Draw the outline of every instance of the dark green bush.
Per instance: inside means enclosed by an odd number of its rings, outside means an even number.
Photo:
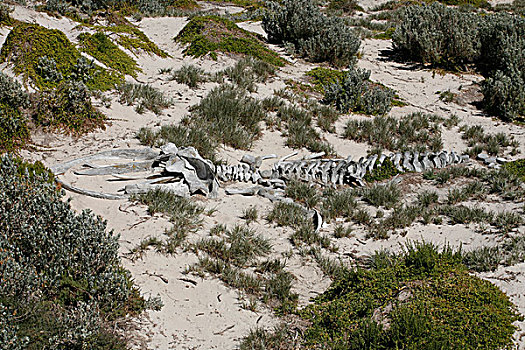
[[[370,71],[357,68],[359,69],[351,69],[345,72],[343,78],[339,81],[330,84],[324,88],[325,92],[324,99],[326,103],[333,104],[341,112],[346,113],[350,111],[373,115],[385,115],[392,107],[392,101],[394,97],[394,93],[391,89],[374,84],[369,81]]]
[[[306,347],[322,346],[329,349],[489,349],[499,349],[512,346],[515,327],[512,323],[521,318],[507,296],[491,283],[471,275],[461,262],[461,255],[446,248],[441,251],[434,245],[426,243],[415,243],[408,246],[403,254],[386,256],[383,263],[376,262],[370,270],[358,269],[347,273],[334,281],[330,288],[311,305],[305,308],[300,314],[312,323],[304,336]]]
[[[21,108],[28,106],[28,95],[22,88],[20,84],[8,76],[0,72],[0,152],[5,150],[10,151],[24,144],[29,136],[29,132],[26,119],[21,112]]]
[[[107,323],[128,315],[135,315],[147,305],[132,282],[129,272],[120,266],[118,237],[107,231],[105,222],[87,211],[78,214],[71,210],[69,203],[60,200],[63,194],[56,186],[48,171],[41,171],[42,166],[27,164],[9,156],[2,156],[0,160],[0,289],[0,321],[3,337],[6,324],[9,332],[8,337],[17,345],[32,349],[57,348],[80,349],[86,348],[107,349],[125,349],[125,340],[109,329]]]
[[[336,65],[345,66],[353,62],[360,45],[359,39],[350,27],[346,26],[343,20],[335,17],[328,17],[322,14],[316,4],[310,0],[284,0],[279,3],[270,1],[267,5],[268,9],[263,18],[263,27],[271,42],[281,43],[293,46],[294,50],[297,54],[315,62],[327,61]]]
[[[407,57],[420,62],[443,66],[451,68],[461,67],[469,63],[475,62],[479,58],[481,45],[478,30],[481,21],[477,15],[446,7],[438,3],[434,3],[430,5],[414,5],[403,8],[400,12],[399,22],[392,37],[394,48]]]
[[[525,182],[525,159],[520,159],[505,164],[504,167],[508,172],[516,176],[521,178],[522,181]]]
[[[33,101],[32,105],[33,113],[33,120],[39,125],[50,128],[60,128],[66,131],[74,133],[83,133],[98,128],[104,128],[105,116],[100,112],[94,108],[91,102],[91,93],[85,84],[79,81],[62,81],[55,89],[44,91],[33,96]]]

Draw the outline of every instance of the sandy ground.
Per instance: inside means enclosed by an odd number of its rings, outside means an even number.
[[[165,305],[160,312],[149,312],[139,320],[135,347],[153,349],[234,349],[251,328],[275,326],[280,320],[269,309],[260,304],[256,312],[243,309],[241,304],[247,298],[216,279],[184,275],[183,270],[196,261],[196,255],[182,251],[174,256],[166,256],[150,252],[137,261],[128,260],[125,255],[145,237],[158,236],[171,225],[166,218],[158,215],[150,216],[144,207],[125,200],[109,201],[67,193],[75,210],[89,209],[107,220],[109,228],[119,235],[124,266],[129,269],[145,296],[160,295]],[[110,108],[99,107],[111,119],[105,130],[99,130],[77,138],[61,135],[35,134],[33,140],[38,150],[22,150],[21,155],[29,159],[40,160],[49,166],[59,162],[109,149],[140,147],[134,133],[143,126],[155,127],[180,121],[188,112],[188,108],[199,101],[216,83],[207,83],[194,90],[173,81],[168,81],[158,73],[161,68],[179,68],[186,64],[195,64],[210,72],[221,70],[236,63],[234,58],[220,55],[216,62],[208,58],[196,59],[182,56],[183,49],[172,40],[188,21],[184,18],[147,18],[137,23],[146,35],[172,57],[164,59],[141,54],[137,59],[143,71],[136,80],[161,89],[175,102],[159,117],[149,112],[140,115],[130,106],[121,105],[113,95]],[[437,92],[449,90],[458,94],[482,80],[482,76],[467,74],[436,74],[430,70],[391,61],[386,54],[391,48],[390,41],[364,40],[361,49],[363,54],[357,65],[372,71],[371,79],[396,90],[409,105],[401,108],[394,107],[390,115],[399,116],[416,111],[435,113],[443,116],[458,115],[463,123],[483,126],[491,132],[505,132],[519,141],[521,153],[525,153],[525,128],[488,118],[470,104],[460,105],[441,101]],[[383,247],[398,250],[406,240],[424,240],[468,248],[495,244],[495,235],[481,235],[472,227],[461,225],[417,225],[408,228],[405,236],[393,235],[390,239],[381,241],[366,240],[364,228],[355,227],[355,236],[338,240],[340,255],[363,256]],[[240,217],[246,207],[254,205],[263,216],[272,208],[271,201],[262,198],[227,196],[222,188],[217,199],[194,198],[208,209],[217,209],[213,216],[205,216],[202,230],[188,238],[193,241],[205,235],[214,224],[221,223],[231,226],[242,221]],[[287,268],[298,278],[293,288],[300,296],[301,305],[327,288],[331,282],[314,264],[296,254],[288,260]],[[504,290],[525,315],[525,298],[522,292],[525,288],[525,263],[481,275]],[[316,65],[293,59],[291,64],[285,67],[268,83],[259,85],[255,96],[265,97],[284,87],[284,79],[298,80]],[[15,18],[62,30],[74,41],[78,33],[75,23],[65,18],[56,18],[18,6],[13,14]],[[288,239],[291,229],[275,227],[261,219],[250,226],[273,241],[273,255],[278,256],[292,248]],[[266,131],[249,152],[257,155],[274,153],[283,156],[293,151],[284,145],[284,139],[279,131]],[[80,177],[68,172],[63,178],[75,185],[93,190],[109,192],[117,190],[122,184],[106,181],[108,177]],[[340,155],[358,157],[365,156],[369,146],[345,140],[336,135],[326,134],[326,138]],[[466,148],[457,127],[443,133],[444,148],[462,152]],[[245,152],[223,147],[220,156],[229,162],[238,162]],[[264,34],[259,21],[240,24],[245,29]],[[345,115],[335,124],[339,136],[347,120],[364,116]],[[525,323],[519,323],[521,330],[517,335],[521,348],[525,350]],[[362,1],[363,7],[370,8],[383,1]],[[0,27],[0,45],[9,31]],[[333,232],[333,224],[323,228],[323,233]],[[502,210],[502,204],[491,203],[490,208]],[[4,63],[0,70],[10,73]],[[302,149],[299,156],[308,153]],[[519,233],[525,234],[522,226]]]

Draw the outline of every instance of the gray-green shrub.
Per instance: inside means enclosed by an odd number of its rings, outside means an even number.
[[[350,27],[346,26],[343,20],[335,17],[328,17],[322,14],[317,5],[312,0],[284,0],[280,2],[270,2],[266,5],[268,9],[263,18],[263,28],[267,32],[269,40],[273,42],[286,44],[293,47],[296,53],[315,62],[328,61],[334,64],[343,66],[347,65],[353,61],[360,45],[359,39]]]

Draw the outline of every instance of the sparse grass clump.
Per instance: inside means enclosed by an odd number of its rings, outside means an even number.
[[[352,218],[357,210],[358,205],[355,192],[352,190],[348,189],[341,191],[337,191],[333,189],[328,189],[323,192],[322,198],[321,213],[323,217],[326,221],[330,221],[338,217],[347,218]]]
[[[89,212],[76,213],[70,208],[70,204],[62,200],[63,192],[56,187],[53,176],[39,164],[29,164],[9,156],[0,157],[0,259],[1,263],[0,274],[0,296],[0,322],[2,329],[3,346],[8,345],[10,349],[43,349],[57,346],[66,348],[126,349],[126,341],[120,334],[118,325],[127,317],[138,315],[145,307],[159,305],[159,300],[146,301],[140,295],[139,291],[133,284],[130,273],[120,264],[118,237],[106,229],[106,222]],[[8,338],[4,337],[7,328]]]
[[[417,112],[404,116],[399,119],[391,117],[376,117],[372,120],[350,120],[346,125],[343,137],[359,142],[366,142],[375,147],[379,147],[393,151],[405,151],[409,150],[424,151],[428,149],[439,152],[442,148],[441,133],[440,125],[444,119],[434,115]]]
[[[279,202],[275,204],[271,212],[267,216],[268,221],[273,222],[280,226],[289,226],[294,228],[298,228],[308,223],[306,211],[301,207],[296,204],[290,203]]]
[[[261,130],[259,125],[265,116],[262,108],[260,102],[249,96],[241,89],[228,85],[222,85],[214,89],[196,105],[191,108],[191,116],[188,121],[192,127],[200,128],[206,130],[211,140],[240,149],[249,149],[254,141],[260,136]]]
[[[249,226],[249,224],[258,220],[258,213],[257,208],[252,206],[244,210],[243,213],[242,218],[247,221],[246,222]]]
[[[385,263],[369,269],[358,269],[343,275],[334,281],[329,290],[317,298],[314,304],[301,311],[301,315],[312,323],[303,338],[306,348],[329,343],[331,348],[357,349],[370,348],[396,349],[400,347],[407,348],[426,348],[475,349],[482,347],[489,349],[499,349],[512,344],[515,327],[512,323],[521,318],[507,296],[491,283],[471,275],[461,262],[461,256],[447,248],[440,251],[437,247],[427,243],[415,243],[408,246],[404,253],[390,257]]]
[[[369,81],[370,71],[353,68],[345,72],[343,78],[334,82],[324,87],[325,94],[324,99],[326,103],[334,105],[338,110],[344,113],[353,112],[357,112],[372,115],[383,115],[390,111],[395,94],[392,90],[386,87],[375,84]]]
[[[206,130],[195,127],[191,127],[184,124],[189,124],[189,120],[185,118],[183,125],[163,125],[160,129],[156,130],[145,127],[139,129],[136,136],[140,141],[144,145],[160,147],[161,146],[168,142],[174,143],[179,147],[195,147],[201,156],[214,162],[217,160],[216,150],[218,146],[215,140],[210,139],[209,135]]]
[[[463,133],[462,138],[467,141],[468,148],[467,153],[474,157],[483,152],[486,152],[490,155],[494,156],[503,154],[508,148],[512,147],[511,153],[516,154],[518,151],[519,143],[514,140],[513,136],[508,136],[504,133],[489,134],[485,133],[484,128],[478,125],[471,126],[463,125],[460,129]]]
[[[361,193],[365,201],[372,205],[377,206],[383,206],[389,209],[393,207],[400,201],[401,197],[401,192],[398,186],[392,183],[387,183],[389,184],[383,185],[376,184],[369,188],[363,189]]]
[[[326,61],[339,66],[345,66],[353,62],[360,45],[359,39],[352,29],[346,25],[342,19],[323,15],[317,5],[311,0],[285,0],[281,2],[268,2],[267,10],[263,18],[263,28],[267,33],[270,41],[287,45],[292,48],[294,52],[314,62]]]
[[[244,292],[261,298],[263,302],[276,307],[281,313],[288,313],[294,309],[298,298],[297,294],[291,292],[292,283],[294,279],[293,275],[283,270],[285,265],[278,261],[269,261],[258,263],[259,259],[268,255],[271,251],[271,245],[269,239],[244,226],[235,226],[229,229],[214,230],[215,235],[201,239],[193,245],[193,249],[199,256],[199,262],[188,270],[198,273],[208,272],[216,276],[229,286],[240,289]],[[254,271],[247,271],[251,266],[260,266]]]
[[[225,53],[238,54],[254,57],[271,64],[275,66],[284,66],[285,62],[278,54],[268,49],[263,43],[260,37],[254,34],[240,28],[232,21],[216,16],[197,16],[192,18],[175,39],[177,42],[188,45],[184,52],[187,55],[198,57],[204,56],[209,54],[213,59],[217,59],[217,51]]]
[[[298,180],[294,180],[289,183],[285,191],[285,195],[307,206],[308,208],[312,208],[316,206],[320,199],[318,194],[316,188],[309,184],[302,182]]]
[[[146,193],[137,195],[130,199],[148,206],[148,211],[151,216],[157,213],[165,214],[170,220],[173,226],[164,232],[166,239],[162,240],[156,237],[149,237],[145,239],[136,247],[132,249],[130,253],[133,258],[141,257],[145,250],[152,246],[159,252],[169,254],[174,254],[176,250],[185,240],[188,234],[196,231],[200,226],[202,220],[200,216],[204,213],[204,208],[188,199],[176,195],[170,192],[161,190],[152,190]]]
[[[162,110],[172,105],[171,100],[164,96],[163,92],[149,85],[132,83],[125,83],[118,86],[117,89],[120,95],[119,99],[121,103],[129,105],[136,105],[135,110],[141,114],[148,110],[156,114],[161,114]]]
[[[178,70],[174,71],[171,77],[171,80],[175,80],[179,83],[184,84],[191,88],[197,88],[200,83],[207,81],[207,77],[205,76],[205,72],[203,69],[193,65],[185,65]]]

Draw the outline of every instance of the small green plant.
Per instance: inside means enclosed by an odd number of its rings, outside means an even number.
[[[322,14],[318,6],[312,0],[286,0],[279,2],[269,2],[262,23],[270,41],[287,45],[293,49],[297,54],[315,62],[327,61],[337,66],[345,66],[353,62],[360,45],[359,39],[352,29],[346,25],[342,19],[335,17],[329,17]]]
[[[397,169],[389,158],[386,158],[381,165],[377,159],[376,163],[376,167],[371,171],[367,171],[363,179],[369,183],[386,180],[391,178],[400,173],[398,169]]]
[[[144,113],[147,110],[151,111],[156,114],[161,114],[162,110],[172,105],[172,101],[166,97],[164,95],[161,91],[149,85],[130,83],[125,83],[118,86],[117,89],[120,95],[120,103],[131,105],[137,104],[135,110],[140,114]]]
[[[523,182],[525,182],[525,159],[519,159],[505,164],[504,167],[508,172],[518,177],[520,177]]]
[[[462,138],[467,141],[468,148],[467,153],[474,157],[482,152],[486,152],[491,155],[498,155],[503,154],[506,149],[511,147],[517,150],[520,144],[511,136],[508,136],[504,133],[489,134],[485,133],[484,128],[478,125],[471,126],[463,125],[460,129],[463,133]]]
[[[356,199],[355,191],[347,189],[342,191],[337,191],[333,189],[328,189],[323,192],[322,196],[322,200],[321,211],[323,217],[326,221],[330,221],[334,219],[339,217],[346,218],[352,218],[358,206]]]
[[[249,207],[243,211],[242,218],[247,221],[246,222],[248,225],[253,222],[256,222],[258,219],[258,212],[256,207]]]
[[[326,87],[332,84],[337,83],[343,80],[345,73],[344,71],[337,70],[328,68],[318,67],[307,72],[306,76],[310,78],[310,80],[314,87],[316,91],[324,93]]]
[[[306,183],[302,182],[298,180],[292,180],[287,186],[285,193],[286,196],[306,205],[308,208],[312,208],[316,206],[320,199],[316,189],[312,186]]]
[[[185,65],[178,70],[172,72],[171,80],[175,80],[179,83],[184,84],[191,88],[197,88],[201,82],[207,82],[207,78],[203,69],[192,65]]]

